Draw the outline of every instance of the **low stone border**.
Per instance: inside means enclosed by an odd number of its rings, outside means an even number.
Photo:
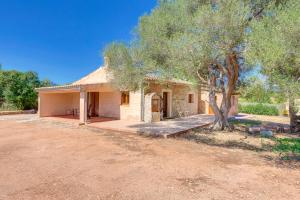
[[[37,112],[34,110],[18,110],[16,111],[0,111],[0,116],[3,115],[8,115],[23,114],[34,114]]]

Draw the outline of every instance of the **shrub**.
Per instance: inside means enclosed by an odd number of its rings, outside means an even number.
[[[274,147],[274,151],[280,152],[283,153],[290,153],[288,152],[300,154],[300,138],[282,138],[280,139],[276,139],[276,146]]]
[[[239,112],[244,113],[250,114],[265,115],[269,115],[274,116],[279,115],[279,111],[277,107],[277,106],[269,104],[264,104],[260,103],[256,104],[252,103],[254,104],[239,104]]]
[[[19,109],[15,106],[11,104],[3,103],[1,104],[0,105],[0,111],[14,111]]]

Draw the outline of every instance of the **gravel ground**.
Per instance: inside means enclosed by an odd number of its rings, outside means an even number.
[[[220,147],[215,147],[179,139],[157,139],[128,134],[97,132],[83,128],[47,123],[39,120],[33,116],[32,118],[12,117],[6,118],[0,117],[0,199],[92,199],[145,199],[149,200],[184,199],[229,199],[233,200],[248,199],[300,199],[300,170],[278,165],[265,157],[260,153],[237,149],[228,149]]]

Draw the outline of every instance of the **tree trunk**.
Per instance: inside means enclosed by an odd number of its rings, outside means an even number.
[[[212,108],[214,112],[215,118],[214,122],[211,127],[212,130],[224,130],[225,124],[226,123],[223,114],[219,108],[217,104],[215,96],[215,92],[214,91],[210,91],[209,94],[209,103]]]
[[[210,105],[213,109],[215,115],[215,119],[214,122],[210,128],[212,129],[210,130],[221,131],[226,130],[230,130],[230,132],[233,128],[230,124],[228,118],[229,120],[228,113],[228,108],[226,108],[226,105],[223,109],[221,106],[221,110],[217,105],[217,103],[215,97],[215,96],[210,94]]]
[[[290,127],[291,133],[295,133],[300,131],[300,117],[296,115],[295,105],[295,101],[293,97],[292,99],[290,96],[289,103],[289,109],[290,123]]]
[[[230,129],[230,126],[228,120],[228,113],[227,103],[224,103],[226,98],[226,93],[225,91],[223,79],[222,79],[221,83],[222,82],[221,86],[223,95],[222,101],[222,105],[219,107],[216,101],[216,77],[213,75],[212,75],[209,81],[209,103],[213,110],[215,115],[215,119],[214,122],[210,128],[215,131],[221,131],[225,129]]]
[[[235,89],[235,86],[237,82],[239,74],[239,65],[237,55],[234,51],[228,54],[226,58],[226,66],[214,60],[208,67],[208,75],[209,97],[209,103],[214,112],[215,116],[215,120],[211,128],[213,130],[225,130],[223,129],[233,130],[233,126],[229,124],[228,117],[229,119],[229,114],[231,107],[231,98]],[[221,90],[222,96],[222,101],[220,106],[217,105],[216,98],[216,92],[220,92]],[[202,77],[198,74],[200,81],[204,82]]]

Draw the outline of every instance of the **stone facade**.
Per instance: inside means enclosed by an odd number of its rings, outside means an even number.
[[[142,98],[140,90],[135,92],[129,92],[129,105],[120,105],[121,112],[120,117],[120,119],[129,120],[136,120],[140,121],[141,119],[141,98]]]
[[[161,102],[163,98],[163,93],[167,93],[168,97],[166,98],[168,99],[167,106],[168,106],[167,113],[167,118],[172,118],[193,115],[198,113],[198,90],[191,85],[175,84],[165,84],[150,82],[145,90],[146,95],[145,96],[145,106],[144,104],[145,121],[152,122],[154,117],[152,110],[152,102],[151,102],[153,95],[157,95],[161,97]],[[192,102],[189,102],[189,95],[192,95]]]

